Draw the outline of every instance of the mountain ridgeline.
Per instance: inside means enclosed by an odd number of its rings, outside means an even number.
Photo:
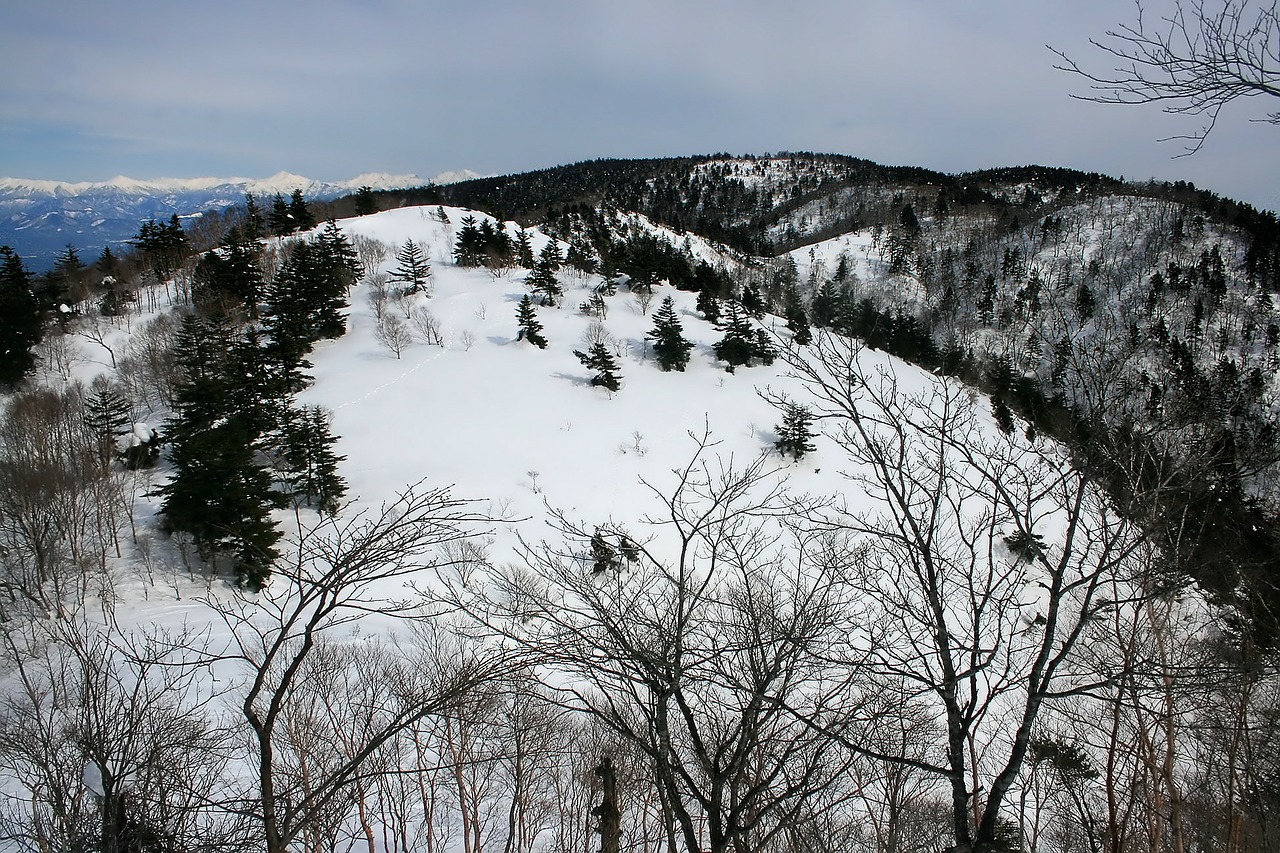
[[[1229,610],[1250,642],[1275,643],[1280,611],[1280,535],[1280,433],[1277,429],[1277,370],[1280,366],[1280,229],[1275,215],[1182,183],[1128,183],[1103,175],[1035,165],[952,175],[834,155],[789,154],[758,157],[713,156],[658,160],[604,160],[382,196],[382,204],[445,202],[544,227],[602,270],[735,300],[758,294],[768,312],[784,315],[789,294],[798,294],[810,321],[962,380],[992,395],[998,419],[1008,427],[1049,434],[1073,447],[1078,461],[1127,505],[1136,498],[1159,541],[1170,585],[1193,579]],[[835,250],[852,233],[869,241],[875,264],[860,279],[849,252]],[[693,247],[691,237],[724,245],[717,258]],[[670,230],[638,228],[634,213]]]

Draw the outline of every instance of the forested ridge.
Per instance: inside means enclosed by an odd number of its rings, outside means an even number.
[[[732,296],[740,287],[733,277],[756,277],[770,311],[781,313],[788,276],[801,288],[820,325],[853,334],[906,359],[961,376],[1049,433],[1080,448],[1080,460],[1106,471],[1108,454],[1156,453],[1187,467],[1179,490],[1150,511],[1188,573],[1224,600],[1234,600],[1264,646],[1273,642],[1280,605],[1280,551],[1274,466],[1279,456],[1274,377],[1280,353],[1280,324],[1273,302],[1280,289],[1280,228],[1275,215],[1180,182],[1133,184],[1095,173],[1036,166],[999,168],[951,176],[919,168],[883,166],[853,157],[799,153],[740,158],[723,155],[665,160],[599,161],[436,188],[431,199],[485,210],[501,218],[543,223],[567,240],[576,237],[606,267],[640,279],[669,281],[683,289]],[[766,270],[771,258],[845,232],[877,232],[886,280],[851,283],[839,268]],[[673,230],[717,241],[742,253],[743,263],[733,274],[683,252],[678,241],[638,232],[620,239],[615,213],[634,211]],[[1105,399],[1077,384],[1114,382]],[[925,294],[902,297],[906,280],[919,285]],[[1146,361],[1131,374],[1096,374]],[[1177,437],[1162,440],[1148,435],[1156,424]],[[1084,231],[1106,233],[1100,243]]]

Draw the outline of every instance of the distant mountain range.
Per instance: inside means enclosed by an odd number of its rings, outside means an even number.
[[[470,171],[444,173],[429,181],[414,175],[363,174],[346,181],[325,182],[282,171],[266,179],[251,179],[242,177],[138,180],[122,176],[99,182],[69,182],[0,177],[0,244],[14,247],[32,271],[46,271],[69,242],[76,247],[87,264],[107,245],[117,247],[137,234],[139,223],[151,218],[167,219],[176,213],[181,219],[243,203],[246,192],[269,198],[276,193],[287,195],[300,188],[307,200],[326,200],[348,195],[363,185],[378,190],[406,189],[430,183],[443,184],[479,177]]]

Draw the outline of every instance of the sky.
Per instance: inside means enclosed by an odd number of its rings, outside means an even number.
[[[322,180],[345,180],[370,171],[431,177],[450,170],[502,175],[596,158],[803,151],[838,153],[950,172],[1033,163],[1094,171],[1134,180],[1183,180],[1262,208],[1280,211],[1280,128],[1259,122],[1275,99],[1257,99],[1228,108],[1202,151],[1179,159],[1180,143],[1157,140],[1197,129],[1192,120],[1164,115],[1159,108],[1103,105],[1071,98],[1088,90],[1083,79],[1055,69],[1050,44],[1100,72],[1110,67],[1088,40],[1135,18],[1135,6],[1120,0],[714,0],[300,0],[187,2],[60,0],[52,3],[9,3],[0,37],[0,174],[9,177],[77,181],[217,176],[263,178],[283,170]],[[1149,16],[1174,0],[1148,0]]]

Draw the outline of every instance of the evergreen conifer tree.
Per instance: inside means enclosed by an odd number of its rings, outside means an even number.
[[[526,277],[526,285],[536,294],[543,305],[555,306],[563,294],[563,289],[556,275],[556,271],[559,267],[558,252],[548,252],[544,250],[539,256],[533,268]],[[547,244],[554,247],[554,242]]]
[[[242,233],[245,239],[251,242],[255,242],[263,237],[266,231],[266,225],[263,213],[253,193],[245,193],[245,210],[242,225]]]
[[[300,390],[307,382],[301,370],[309,366],[304,357],[320,339],[340,337],[345,331],[346,286],[350,269],[330,258],[322,241],[298,243],[281,266],[266,293],[263,315],[263,329],[268,337],[264,347],[282,375],[288,377],[293,391]]]
[[[806,407],[789,402],[785,407],[783,421],[776,428],[778,436],[775,446],[782,455],[789,456],[797,462],[806,454],[816,449],[813,443],[812,414]]]
[[[673,298],[668,294],[653,315],[654,325],[647,336],[654,341],[654,352],[662,371],[683,371],[688,363],[693,344],[683,336],[683,328],[675,309]]]
[[[271,566],[278,555],[275,546],[281,536],[269,514],[283,502],[272,489],[272,477],[256,458],[264,418],[259,408],[261,401],[254,393],[246,392],[240,372],[243,360],[235,357],[236,335],[225,319],[192,317],[186,318],[175,342],[174,356],[185,377],[175,392],[174,414],[166,427],[174,471],[170,481],[160,488],[161,508],[168,529],[189,534],[204,560],[230,559],[238,584],[258,590],[269,577]]]
[[[150,266],[154,274],[161,280],[167,280],[182,263],[187,253],[187,242],[185,233],[175,213],[166,224],[157,223],[154,219],[143,222],[140,226],[138,234],[130,243],[137,247]]]
[[[820,328],[831,328],[834,324],[840,300],[840,295],[836,285],[833,281],[824,281],[819,287],[812,300],[810,308],[812,324]]]
[[[593,574],[601,574],[607,571],[619,569],[618,551],[609,543],[601,530],[597,528],[591,538],[590,543]]]
[[[43,332],[43,321],[39,303],[32,289],[31,275],[26,269],[20,256],[9,246],[0,246],[0,387],[14,387],[35,367],[36,359],[32,349],[40,342]]]
[[[754,343],[752,350],[752,358],[765,365],[772,365],[776,358],[777,352],[767,332],[762,328],[755,328]]]
[[[294,189],[291,195],[288,207],[294,230],[307,230],[315,227],[316,222],[304,197],[301,189]]]
[[[468,215],[462,219],[456,238],[453,252],[456,264],[463,267],[474,267],[482,265],[484,257],[484,250],[483,241],[474,216]]]
[[[104,277],[110,276],[115,277],[119,276],[121,272],[119,259],[114,253],[109,244],[103,247],[98,259],[94,262],[94,267],[98,274]]]
[[[559,271],[563,263],[563,257],[560,251],[558,242],[554,238],[548,240],[539,254],[539,260],[544,261],[547,266],[553,273]]]
[[[542,334],[542,326],[537,318],[536,308],[530,295],[526,293],[522,296],[517,308],[517,318],[519,329],[517,340],[525,340],[539,348],[546,349],[548,342]]]
[[[77,301],[77,286],[81,284],[87,269],[74,245],[68,242],[64,248],[56,257],[50,276],[49,294],[51,299]]]
[[[728,303],[727,315],[717,327],[723,332],[722,339],[713,345],[713,350],[717,358],[727,364],[726,369],[732,373],[737,366],[748,366],[756,352],[757,344],[756,337],[746,313],[739,302],[731,299]]]
[[[581,244],[579,240],[573,240],[565,254],[564,265],[568,266],[586,273],[592,273],[596,271],[597,264],[589,248]]]
[[[377,205],[371,186],[365,185],[358,188],[354,198],[354,208],[356,216],[366,216],[377,212]]]
[[[116,454],[118,438],[129,432],[132,422],[130,405],[117,385],[107,382],[96,382],[84,400],[84,421],[98,448],[100,460],[109,463]]]
[[[792,333],[792,341],[797,345],[804,346],[812,342],[812,334],[806,310],[797,285],[793,282],[788,284],[784,292],[785,305],[784,310],[788,328]]]
[[[525,228],[521,227],[518,231],[514,247],[516,264],[526,269],[531,269],[534,264],[534,260],[529,233]]]
[[[267,224],[273,236],[285,236],[296,230],[290,211],[288,203],[282,194],[277,192],[273,196],[270,209],[267,218]]]
[[[763,316],[765,309],[765,304],[759,290],[753,282],[748,282],[743,285],[741,304],[743,308],[749,315],[758,319]]]
[[[616,361],[603,342],[596,341],[589,349],[587,354],[574,349],[574,354],[586,368],[594,373],[590,383],[594,386],[603,387],[612,392],[618,391],[620,387],[620,377],[618,373],[619,368]]]
[[[428,291],[428,284],[431,274],[429,261],[422,246],[409,238],[397,251],[396,256],[397,265],[389,274],[390,280],[402,283],[402,292],[406,294],[414,294]]]
[[[294,498],[303,500],[307,506],[315,505],[321,513],[332,516],[336,514],[346,493],[346,481],[338,474],[338,465],[346,457],[335,454],[333,447],[337,438],[332,434],[329,415],[318,406],[309,406],[301,409],[289,409],[280,430],[281,472],[285,487]]]
[[[721,315],[720,300],[710,288],[704,288],[697,293],[696,308],[708,322],[715,324],[719,323]]]
[[[260,304],[264,297],[265,285],[259,263],[259,245],[243,238],[243,232],[233,231],[228,235],[228,239],[219,249],[206,253],[196,267],[193,286],[196,304],[205,307],[215,304],[224,307],[234,304],[244,309],[250,317],[257,317]]]

